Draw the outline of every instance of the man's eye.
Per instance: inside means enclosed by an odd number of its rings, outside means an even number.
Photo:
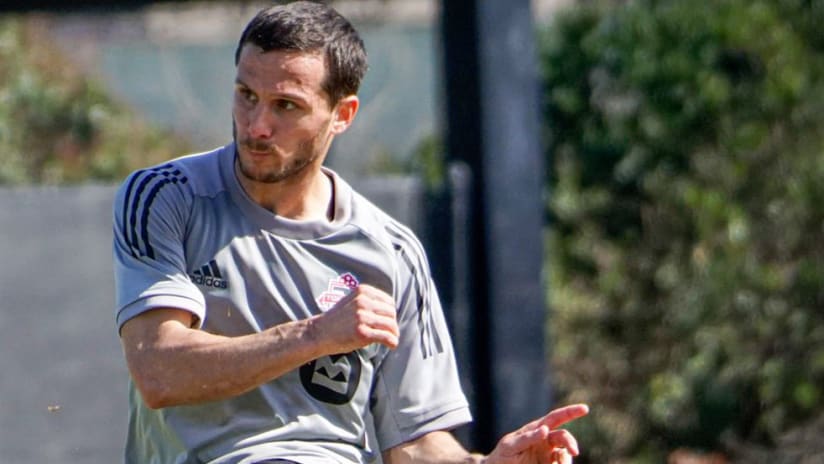
[[[298,108],[296,104],[294,102],[287,100],[278,100],[277,105],[278,109],[290,111]]]
[[[241,98],[246,101],[252,103],[256,103],[257,99],[256,95],[248,89],[239,89],[238,92]]]

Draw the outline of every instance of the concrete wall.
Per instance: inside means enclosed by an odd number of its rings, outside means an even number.
[[[127,419],[127,372],[115,329],[111,245],[111,204],[115,189],[111,186],[84,186],[72,188],[0,188],[0,461],[18,464],[40,464],[48,462],[102,464],[121,462]],[[423,221],[420,183],[413,179],[372,179],[356,184],[356,188],[402,221],[420,231]]]
[[[125,436],[127,374],[114,328],[111,250],[111,203],[113,187],[90,186],[70,189],[0,189],[0,454],[2,462],[27,463],[59,462],[76,463],[122,463],[122,444]]]

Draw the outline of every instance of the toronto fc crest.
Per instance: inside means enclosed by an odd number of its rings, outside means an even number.
[[[330,280],[326,290],[319,295],[316,299],[318,306],[324,311],[333,307],[336,303],[349,294],[351,290],[357,287],[359,283],[355,276],[348,272]]]

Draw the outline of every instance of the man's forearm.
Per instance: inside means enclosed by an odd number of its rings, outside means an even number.
[[[138,389],[149,407],[158,408],[226,399],[246,392],[324,354],[321,346],[312,339],[312,319],[283,324],[258,333],[236,337],[225,337],[190,328],[177,320],[165,320],[152,329],[151,322],[135,329],[125,327],[121,335],[130,371]]]
[[[181,309],[167,308],[149,310],[126,322],[121,329],[121,337],[130,373],[147,406],[156,408],[224,399],[239,395],[321,356],[349,352],[379,342],[391,349],[397,347],[399,336],[394,300],[388,294],[369,285],[359,285],[333,307],[324,313],[302,320],[285,323],[257,333],[236,337],[226,337],[192,329],[192,314]]]
[[[383,453],[383,460],[385,464],[475,464],[483,462],[484,455],[470,453],[457,441],[451,433],[443,431],[429,433],[413,441],[399,445]]]

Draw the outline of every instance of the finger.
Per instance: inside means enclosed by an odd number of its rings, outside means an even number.
[[[393,307],[394,308],[395,304],[394,299],[387,293],[377,288],[367,284],[361,284],[354,290],[366,295],[375,300],[380,301]]]
[[[567,450],[572,456],[579,456],[579,450],[577,442],[573,435],[569,431],[562,429],[554,430],[549,433],[547,438],[547,442],[556,448]]]
[[[378,329],[366,326],[362,326],[359,330],[362,337],[366,340],[384,345],[391,349],[393,349],[397,347],[399,343],[398,336],[394,333],[390,331]]]
[[[390,297],[381,291],[374,288],[368,287],[363,288],[359,287],[349,294],[346,299],[347,304],[350,302],[358,308],[365,309],[371,312],[394,318],[396,318],[396,310],[394,302]]]
[[[368,308],[369,311],[379,316],[392,319],[393,321],[396,320],[396,311],[393,306],[387,305],[381,302],[373,302]]]
[[[521,429],[533,429],[540,426],[545,425],[553,429],[565,423],[585,415],[589,413],[589,407],[585,404],[575,404],[556,409],[543,416],[536,419],[524,425]]]
[[[373,307],[371,308],[362,308],[356,312],[357,321],[359,329],[371,329],[392,334],[395,338],[399,337],[399,327],[394,310],[385,308]]]
[[[361,311],[358,316],[360,324],[370,328],[389,332],[399,337],[399,329],[396,318],[394,317],[394,313],[388,315],[384,313],[380,313],[372,311]]]
[[[589,407],[585,404],[575,404],[556,409],[552,411],[539,420],[540,423],[547,426],[551,429],[555,429],[564,424],[573,420],[584,416],[589,413]]]
[[[523,430],[509,434],[501,440],[501,444],[509,450],[509,454],[515,454],[531,448],[557,449],[564,448],[573,456],[579,455],[579,450],[577,442],[573,435],[569,431],[562,429],[550,431],[548,427],[543,425],[537,428],[529,430]]]
[[[551,454],[550,462],[553,464],[572,464],[572,456],[563,448],[559,448],[553,450]]]
[[[513,455],[521,452],[534,446],[538,446],[544,443],[550,433],[549,427],[541,426],[531,429],[521,429],[504,436],[499,443],[506,455]]]

